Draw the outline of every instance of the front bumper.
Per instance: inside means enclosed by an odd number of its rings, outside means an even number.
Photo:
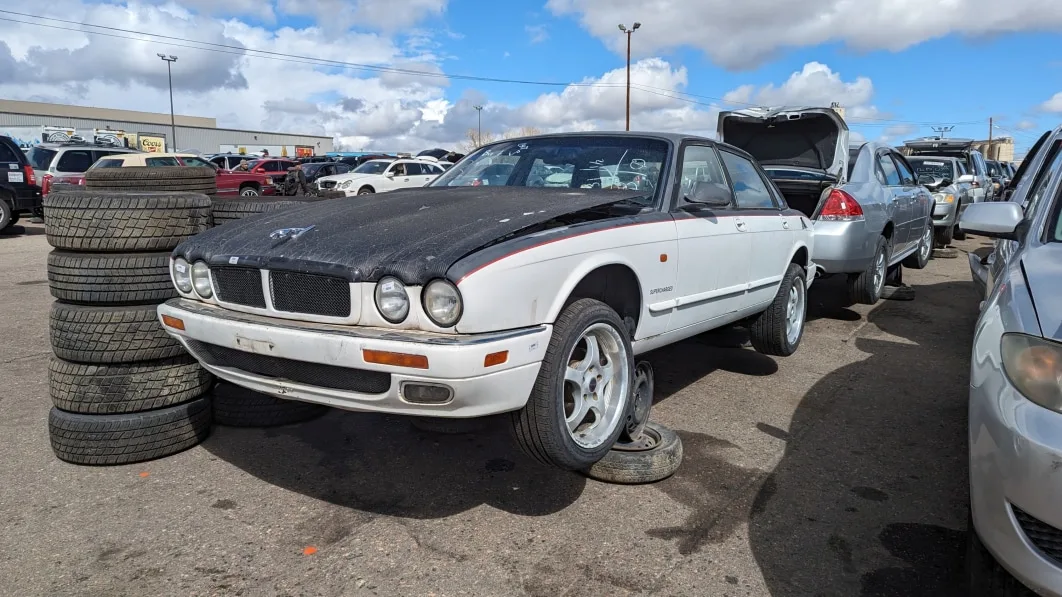
[[[349,410],[443,417],[469,418],[517,410],[526,403],[539,372],[553,328],[547,325],[487,334],[454,335],[289,321],[240,313],[188,299],[172,299],[157,308],[165,330],[180,341],[204,367],[222,379],[275,397],[312,402]],[[260,363],[280,365],[276,371],[304,368],[353,375],[389,376],[379,392],[357,391],[328,384],[329,375],[298,381],[264,374],[262,366],[253,371],[238,368],[233,364],[256,361]],[[442,405],[407,402],[403,389],[407,383],[442,385],[452,390],[452,398]],[[421,369],[365,362],[364,350],[426,356],[429,366]],[[499,365],[485,367],[485,355],[508,351],[507,360]],[[181,320],[184,329],[177,329],[165,323],[166,316]],[[217,358],[217,351],[240,357],[226,362]]]
[[[942,227],[944,228],[954,226],[957,222],[958,218],[957,205],[956,201],[951,203],[934,203],[932,215],[933,223],[934,227]]]
[[[812,259],[822,270],[829,274],[862,272],[868,268],[872,260],[878,235],[869,233],[865,220],[847,222],[818,220],[814,222],[814,243]]]
[[[975,353],[970,391],[969,426],[971,512],[979,538],[995,558],[1019,580],[1042,595],[1062,597],[1062,484],[1062,415],[1034,404],[1018,393],[998,366],[998,350],[996,355],[984,355],[980,363]]]

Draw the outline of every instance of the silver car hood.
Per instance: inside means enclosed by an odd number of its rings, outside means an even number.
[[[808,168],[824,171],[843,181],[846,177],[849,154],[849,129],[840,114],[831,108],[813,107],[777,107],[773,108],[754,108],[721,112],[718,118],[717,132],[720,140],[745,150],[765,166],[786,166]]]
[[[1062,243],[1054,242],[1028,250],[1022,258],[1022,264],[1028,283],[1028,288],[1034,302],[1041,330],[1045,337],[1062,342],[1062,302],[1059,298],[1062,294]]]

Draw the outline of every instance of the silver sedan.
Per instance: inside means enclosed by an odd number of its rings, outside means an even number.
[[[997,239],[991,260],[970,256],[974,280],[983,285],[986,298],[975,331],[971,367],[969,413],[969,441],[971,530],[968,557],[971,595],[1017,595],[1018,581],[1041,595],[1062,596],[1062,462],[1062,224],[1062,126],[1043,139],[1015,179],[1016,188],[1009,201],[971,204],[960,220],[960,227],[969,232]]]

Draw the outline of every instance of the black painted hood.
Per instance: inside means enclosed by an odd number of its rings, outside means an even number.
[[[258,215],[208,230],[183,242],[173,253],[191,261],[203,259],[212,266],[231,265],[321,273],[343,276],[355,282],[374,281],[385,275],[395,275],[407,284],[416,285],[444,275],[455,261],[483,247],[525,229],[565,215],[644,196],[644,192],[619,190],[507,187],[412,188],[374,195],[312,202],[283,211]],[[313,227],[294,238],[284,241],[270,236],[280,229]]]

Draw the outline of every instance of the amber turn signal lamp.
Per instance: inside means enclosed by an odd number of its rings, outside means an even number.
[[[374,350],[363,349],[363,357],[366,363],[370,363],[400,367],[423,369],[428,369],[428,361],[427,356]]]
[[[161,319],[164,325],[171,328],[184,331],[185,327],[183,320],[169,315],[162,315]]]
[[[508,354],[508,350],[492,353],[485,356],[484,363],[484,367],[489,367],[499,365],[507,362]]]

